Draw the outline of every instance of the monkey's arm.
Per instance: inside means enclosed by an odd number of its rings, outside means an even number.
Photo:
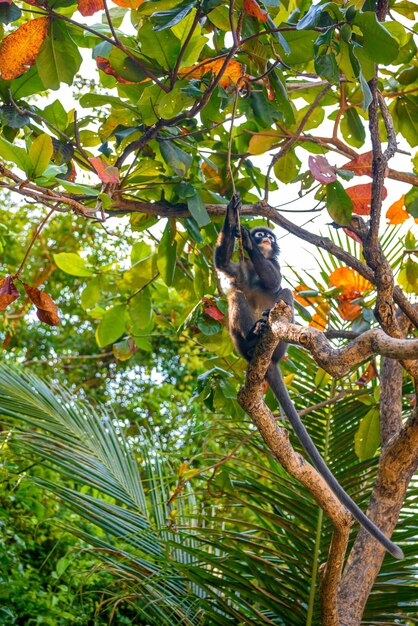
[[[235,276],[237,272],[237,264],[232,262],[232,256],[234,251],[235,239],[239,226],[239,209],[241,205],[241,201],[238,194],[234,194],[230,202],[227,206],[224,223],[222,229],[219,233],[214,257],[215,267],[230,276]]]
[[[279,264],[276,258],[266,258],[261,251],[258,245],[255,244],[252,240],[250,232],[246,228],[242,228],[242,234],[243,248],[247,251],[252,262],[255,270],[265,287],[270,290],[275,291],[279,290],[282,278]]]

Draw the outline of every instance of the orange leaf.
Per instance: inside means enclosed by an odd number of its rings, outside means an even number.
[[[343,320],[351,321],[355,320],[361,313],[362,309],[360,305],[352,302],[350,297],[341,295],[339,299],[338,311]]]
[[[299,284],[294,290],[294,296],[297,301],[303,306],[310,306],[316,303],[321,303],[323,298],[319,295],[301,295],[301,292],[306,292],[313,291],[308,286],[304,284]]]
[[[183,68],[180,74],[182,77],[189,78],[200,78],[207,73],[211,72],[216,75],[218,75],[223,67],[225,62],[225,58],[221,58],[211,61],[210,59],[202,61],[198,65],[185,68]],[[243,66],[236,60],[232,59],[228,63],[220,80],[220,85],[225,88],[229,86],[231,83],[236,84],[243,78]]]
[[[39,320],[52,326],[60,323],[60,320],[57,307],[50,295],[43,291],[24,283],[23,284],[24,288],[29,298],[37,309],[37,316]]]
[[[375,378],[377,377],[377,372],[376,365],[374,361],[371,361],[360,377],[356,382],[359,386],[363,387],[369,382]]]
[[[118,5],[118,6],[130,9],[136,9],[145,1],[143,0],[112,0],[114,4]]]
[[[7,307],[10,304],[17,299],[20,295],[20,293],[15,286],[11,276],[6,276],[8,277],[0,279],[0,311],[4,311]]]
[[[117,167],[107,165],[102,159],[101,157],[93,157],[88,159],[92,164],[96,171],[99,177],[102,182],[109,183],[119,183],[119,171]]]
[[[246,13],[251,16],[256,18],[262,22],[266,22],[268,18],[268,14],[260,8],[256,0],[244,0],[243,6]]]
[[[12,80],[18,77],[29,69],[35,62],[41,46],[47,35],[49,20],[47,17],[42,17],[24,23],[15,31],[3,39],[0,48],[0,75],[3,80]]]
[[[223,179],[220,173],[220,170],[216,170],[215,168],[211,167],[211,165],[204,161],[203,161],[201,165],[201,170],[207,182],[210,182],[211,185],[215,185],[219,187],[223,184]]]
[[[78,9],[82,16],[91,16],[98,11],[104,9],[104,4],[103,0],[78,0]]]
[[[409,213],[406,211],[405,207],[404,198],[403,194],[400,199],[392,204],[389,208],[386,214],[386,218],[388,219],[388,224],[396,225],[397,224],[401,224],[411,217]]]
[[[96,63],[98,68],[105,73],[114,77],[115,77],[118,82],[125,84],[135,84],[134,82],[126,80],[119,75],[111,66],[109,60],[100,56],[96,56]]]
[[[353,172],[357,175],[365,175],[372,176],[372,168],[373,152],[371,151],[357,156],[356,158],[343,165],[342,165],[340,169],[348,170]]]
[[[372,186],[371,182],[366,184],[360,184],[352,187],[346,188],[346,191],[353,203],[353,212],[357,215],[370,215]],[[387,196],[387,191],[385,187],[383,187],[382,196],[383,201]]]
[[[324,330],[326,328],[329,310],[330,310],[330,304],[326,301],[324,301],[318,305],[316,309],[316,313],[312,317],[309,326],[316,328],[320,330]]]
[[[333,271],[329,276],[330,285],[341,288],[343,296],[350,296],[350,300],[358,297],[373,289],[373,285],[356,271],[348,267],[341,267]]]

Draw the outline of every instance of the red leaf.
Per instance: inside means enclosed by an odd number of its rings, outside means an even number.
[[[106,183],[119,183],[119,171],[117,167],[107,165],[102,159],[101,157],[93,157],[88,159],[92,164],[101,180]]]
[[[50,295],[43,291],[24,283],[23,284],[24,288],[29,298],[37,309],[37,316],[39,320],[52,326],[59,324],[60,320],[57,307]]]
[[[13,0],[0,0],[0,4],[9,4],[9,5],[11,4]]]
[[[15,286],[11,276],[7,276],[7,277],[0,280],[0,311],[6,310],[7,306],[17,299],[20,295],[20,293]]]
[[[243,6],[246,13],[251,16],[256,18],[262,22],[266,22],[268,18],[268,14],[260,8],[256,0],[244,0]]]
[[[355,241],[361,244],[363,244],[363,243],[362,239],[353,232],[348,228],[343,228],[343,231],[351,238]]]
[[[356,158],[350,161],[344,165],[342,165],[340,169],[348,170],[353,172],[357,175],[366,175],[372,177],[372,168],[373,152],[371,151],[357,156]]]
[[[203,309],[203,312],[212,318],[218,321],[224,319],[224,315],[214,304]]]
[[[308,162],[311,173],[314,178],[319,182],[327,184],[333,182],[337,180],[336,172],[336,168],[330,165],[325,157],[320,155],[315,157],[313,156],[309,156]]]
[[[82,16],[91,16],[98,11],[104,9],[104,4],[103,0],[78,0],[78,9]]]
[[[357,215],[370,215],[372,186],[372,183],[368,183],[366,184],[362,184],[347,188],[346,187],[346,191],[353,203],[353,212]],[[384,200],[387,196],[387,189],[383,186],[382,199]]]

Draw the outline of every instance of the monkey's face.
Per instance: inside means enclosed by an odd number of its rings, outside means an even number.
[[[273,232],[269,229],[259,227],[261,228],[256,228],[251,231],[251,234],[256,244],[261,250],[264,256],[268,258],[274,256],[278,254],[279,250],[276,238]]]

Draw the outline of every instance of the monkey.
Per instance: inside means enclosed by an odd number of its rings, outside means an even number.
[[[280,265],[278,260],[279,248],[275,234],[271,229],[264,227],[257,227],[250,230],[240,226],[240,214],[241,201],[238,194],[234,194],[227,207],[223,226],[218,236],[214,257],[215,269],[229,278],[228,309],[228,322],[230,336],[238,353],[248,361],[252,359],[256,345],[267,324],[269,310],[281,299],[294,311],[294,303],[292,291],[281,286],[282,279]],[[272,390],[306,452],[317,470],[340,501],[350,512],[356,520],[396,558],[404,558],[402,550],[386,536],[365,514],[344,490],[327,466],[309,435],[291,400],[277,363],[285,356],[288,346],[286,342],[280,341],[274,351],[265,378]],[[237,263],[232,260],[236,239],[240,235],[242,239],[242,245],[248,256]]]

